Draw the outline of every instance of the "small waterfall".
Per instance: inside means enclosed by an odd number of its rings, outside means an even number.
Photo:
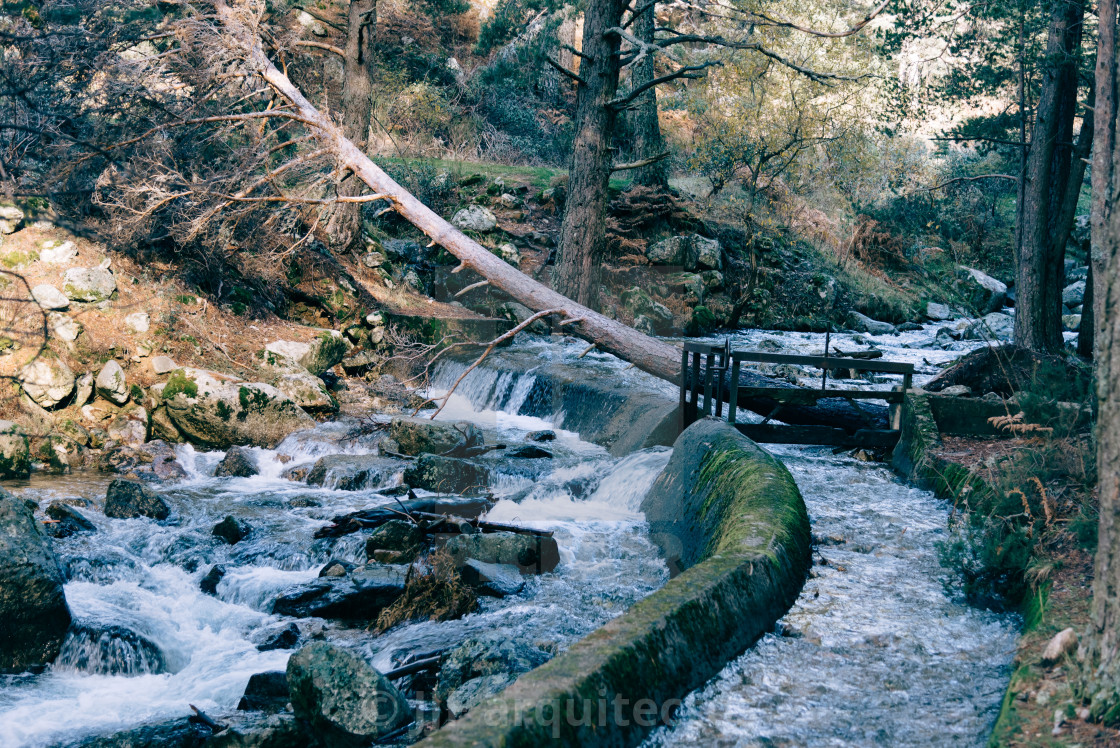
[[[518,372],[504,371],[488,368],[483,365],[472,370],[456,388],[455,395],[466,399],[473,408],[479,411],[501,411],[513,415],[519,415],[537,381],[533,372]],[[432,377],[430,392],[440,395],[450,389],[467,368],[468,364],[457,361],[442,361],[437,367]]]
[[[78,625],[71,629],[53,666],[54,670],[82,672],[97,675],[112,675],[133,676],[166,672],[166,664],[162,653],[157,645],[147,638],[123,626],[111,625],[102,627],[90,625]]]

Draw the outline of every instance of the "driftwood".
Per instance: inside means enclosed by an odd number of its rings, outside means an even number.
[[[445,513],[454,515],[466,520],[477,518],[490,507],[490,502],[484,499],[477,499],[465,501],[450,501],[440,498],[426,498],[399,502],[395,505],[385,505],[333,517],[331,525],[319,529],[315,534],[314,538],[338,537],[365,529],[375,528],[391,520],[410,519],[427,514],[443,518]]]
[[[443,532],[460,533],[461,529],[458,523],[464,522],[485,533],[506,532],[544,537],[553,537],[552,531],[529,528],[501,523],[496,523],[474,518],[455,518],[439,514],[416,512],[414,516],[433,523],[421,529],[431,533]]]
[[[394,680],[406,676],[429,670],[438,669],[442,658],[438,655],[426,658],[414,660],[384,673],[384,677],[390,680]]]
[[[348,170],[390,204],[397,213],[462,262],[457,271],[465,268],[475,271],[495,287],[532,310],[558,312],[570,332],[662,379],[678,383],[681,371],[681,348],[644,334],[577,303],[520,272],[451,225],[382,171],[328,116],[319,111],[266,55],[257,31],[246,24],[240,15],[221,0],[215,0],[214,8],[225,29],[227,43],[239,45],[244,64],[249,71],[262,79],[287,103],[285,116],[303,124],[320,145],[336,159],[340,169]],[[773,416],[791,424],[827,424],[851,430],[886,422],[886,409],[857,409],[843,400],[818,402],[815,406],[785,406]],[[746,399],[741,406],[765,415],[771,415],[775,405],[774,401]],[[753,373],[744,373],[740,383],[745,386],[774,386],[774,381]]]

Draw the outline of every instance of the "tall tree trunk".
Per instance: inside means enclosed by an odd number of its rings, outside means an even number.
[[[343,129],[347,136],[362,148],[366,143],[371,122],[374,67],[374,32],[376,25],[376,0],[351,0],[348,11],[341,105],[341,116]],[[327,229],[332,247],[345,252],[361,237],[361,203],[340,203],[333,207]],[[364,192],[364,184],[347,172],[337,191],[344,196],[355,196]]]
[[[1016,292],[1015,343],[1036,352],[1055,352],[1062,349],[1061,302],[1065,242],[1059,244],[1062,210],[1072,170],[1072,133],[1077,104],[1077,59],[1082,35],[1084,3],[1076,0],[1056,0],[1051,18],[1041,89],[1018,209],[1017,233],[1018,263]]]
[[[580,74],[575,122],[576,133],[569,168],[568,193],[560,235],[557,263],[553,275],[553,287],[560,293],[585,306],[596,308],[600,279],[600,265],[604,254],[609,181],[613,160],[611,142],[617,113],[609,104],[617,93],[620,71],[620,38],[617,34],[605,35],[608,29],[619,26],[626,4],[625,0],[599,0],[588,4],[585,12]]]
[[[1097,98],[1096,139],[1093,168],[1094,193],[1093,272],[1103,265],[1103,273],[1094,283],[1104,297],[1094,301],[1097,318],[1097,395],[1098,399],[1097,462],[1099,496],[1099,526],[1089,627],[1082,641],[1083,668],[1082,695],[1089,700],[1092,718],[1112,723],[1120,721],[1120,471],[1116,470],[1120,460],[1120,211],[1106,209],[1102,214],[1096,202],[1101,200],[1109,207],[1120,198],[1120,185],[1115,177],[1120,167],[1120,144],[1117,139],[1116,83],[1120,70],[1115,48],[1116,0],[1102,0],[1099,7],[1100,31],[1096,72]],[[1102,121],[1100,108],[1111,109],[1110,119]]]
[[[1093,360],[1095,349],[1096,323],[1095,298],[1098,292],[1093,286],[1098,282],[1092,260],[1088,267],[1088,273],[1082,307],[1082,313],[1078,333],[1077,353],[1082,358],[1088,361]]]
[[[1104,268],[1107,252],[1101,241],[1106,232],[1113,208],[1113,198],[1116,193],[1118,176],[1112,157],[1117,141],[1118,89],[1120,82],[1116,64],[1116,43],[1118,18],[1117,0],[1098,0],[1098,48],[1095,79],[1095,134],[1091,175],[1092,195],[1090,218],[1091,235],[1090,258],[1093,307],[1090,311],[1087,306],[1083,310],[1083,322],[1087,312],[1091,312],[1090,336],[1095,337],[1103,318],[1102,308],[1105,298],[1103,285],[1106,279]]]
[[[636,161],[655,157],[663,153],[663,142],[659,124],[656,88],[651,88],[634,102],[635,107],[631,113],[632,128],[634,136],[634,155]],[[633,171],[633,183],[658,189],[668,189],[668,160],[662,159]],[[632,31],[635,37],[646,43],[652,43],[654,39],[656,7],[651,5],[637,16],[632,25]],[[636,88],[655,79],[655,55],[649,54],[633,65],[631,72],[631,87]]]

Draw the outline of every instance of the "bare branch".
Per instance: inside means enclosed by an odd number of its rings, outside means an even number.
[[[344,51],[338,47],[330,44],[308,40],[303,40],[299,41],[295,41],[293,46],[314,48],[324,50],[335,54],[345,59],[346,55]]]
[[[548,55],[545,55],[545,62],[562,74],[567,76],[581,85],[587,85],[585,80],[576,73],[568,69]]]
[[[948,180],[937,185],[931,187],[915,190],[912,194],[920,192],[931,192],[936,191],[951,184],[961,182],[969,182],[988,179],[999,179],[1012,181],[1017,183],[1020,179],[1016,176],[1003,174],[993,174],[989,175],[984,175],[969,177],[960,177]]]
[[[630,170],[642,168],[658,162],[670,156],[670,152],[666,151],[657,155],[636,161],[612,166],[612,172]]]
[[[628,93],[609,102],[608,106],[618,109],[623,108],[646,91],[659,85],[678,79],[696,79],[702,77],[699,73],[709,67],[721,65],[720,61],[709,61],[699,65],[685,66],[674,72],[654,79],[633,89]]]

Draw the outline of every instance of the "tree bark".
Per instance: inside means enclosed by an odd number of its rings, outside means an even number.
[[[1102,222],[1094,224],[1094,260],[1103,261],[1103,275],[1096,285],[1104,291],[1098,304],[1097,370],[1098,423],[1096,436],[1099,501],[1099,527],[1089,626],[1082,641],[1082,695],[1090,701],[1091,718],[1111,723],[1120,722],[1120,472],[1116,469],[1120,461],[1120,211],[1107,210]],[[1111,92],[1111,121],[1097,120],[1097,144],[1106,143],[1094,155],[1094,199],[1114,203],[1120,196],[1115,176],[1120,167],[1120,147],[1115,136],[1118,123],[1115,106],[1115,86],[1120,70],[1114,47],[1116,15],[1116,0],[1102,0],[1100,7],[1101,30],[1096,75],[1098,106],[1105,106]],[[1097,194],[1098,168],[1110,175]],[[1095,211],[1094,218],[1102,219],[1101,212]]]
[[[239,46],[247,67],[287,100],[309,132],[361,181],[393,203],[396,212],[461,261],[461,268],[473,270],[518,302],[535,311],[558,309],[570,324],[565,329],[608,352],[633,363],[637,368],[669,382],[679,383],[681,371],[681,348],[654,338],[577,303],[520,272],[448,223],[388,176],[361,151],[330,118],[321,113],[267,57],[257,36],[220,0],[214,3],[231,42]],[[886,421],[886,407],[856,406],[844,400],[823,400],[815,406],[786,406],[773,413],[775,403],[765,397],[740,402],[740,406],[794,425],[832,425],[852,431],[861,428],[882,428]],[[744,373],[740,380],[743,386],[780,386],[775,381],[756,374]]]
[[[1086,312],[1090,312],[1092,326],[1088,328],[1092,337],[1096,337],[1103,316],[1105,265],[1108,249],[1103,242],[1113,209],[1113,197],[1118,189],[1117,174],[1112,155],[1117,143],[1118,87],[1120,80],[1116,64],[1116,43],[1118,16],[1117,0],[1098,0],[1098,46],[1095,79],[1094,139],[1091,176],[1092,192],[1090,219],[1091,234],[1090,259],[1093,309],[1083,308],[1083,322]]]
[[[631,121],[634,140],[634,156],[636,161],[653,158],[661,154],[664,146],[659,124],[656,86],[638,98],[631,114]],[[667,160],[662,159],[632,171],[635,184],[662,190],[668,189],[669,166]],[[656,6],[651,6],[637,16],[632,25],[632,34],[643,42],[652,43],[654,39]],[[649,54],[635,64],[631,71],[631,88],[637,88],[655,79],[655,55]]]
[[[351,0],[348,11],[341,107],[342,127],[348,138],[363,148],[368,137],[371,120],[375,52],[373,38],[376,25],[376,0]],[[342,251],[349,249],[361,236],[361,203],[340,203],[333,206],[327,228],[331,246]],[[365,185],[348,173],[338,186],[338,194],[350,197],[362,194]]]
[[[608,104],[616,97],[620,74],[620,36],[605,33],[608,29],[619,26],[626,4],[625,0],[598,0],[587,5],[585,15],[575,125],[576,132],[569,164],[569,180],[556,264],[551,284],[561,294],[585,306],[596,308],[600,279],[600,268],[605,248],[609,181],[613,157],[611,142],[616,116],[615,109]]]
[[[1058,243],[1063,206],[1072,170],[1072,131],[1077,105],[1077,61],[1082,35],[1084,3],[1076,0],[1057,0],[1052,10],[1041,89],[1021,193],[1016,234],[1018,253],[1016,312],[1014,337],[1017,344],[1037,352],[1058,352],[1063,346],[1061,319],[1061,299],[1065,245]]]

